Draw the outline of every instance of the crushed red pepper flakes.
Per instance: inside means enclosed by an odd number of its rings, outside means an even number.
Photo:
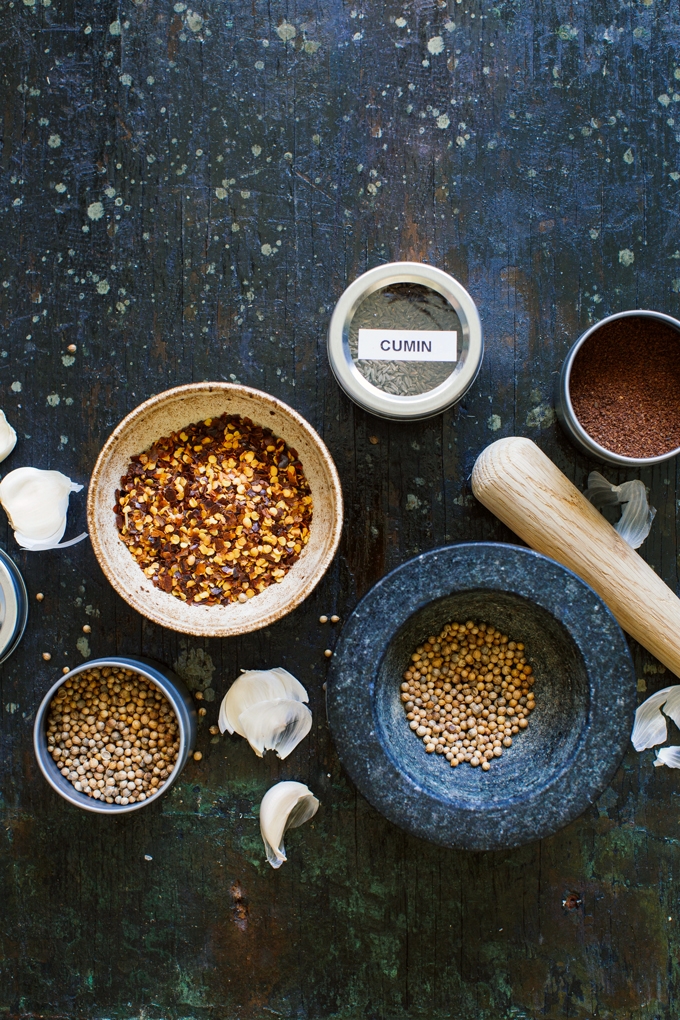
[[[308,542],[313,509],[312,498],[297,451],[263,427],[244,417],[225,415],[193,424],[156,442],[149,450],[131,458],[127,473],[122,477],[114,508],[120,537],[154,585],[190,604],[212,605],[247,601],[273,584],[282,581]]]

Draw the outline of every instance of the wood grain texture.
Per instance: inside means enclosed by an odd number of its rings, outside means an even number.
[[[476,460],[470,483],[475,497],[533,549],[556,560],[572,570],[598,592],[624,629],[676,675],[680,675],[680,600],[652,569],[541,450],[528,438],[509,437],[490,444]]]
[[[21,438],[2,471],[25,464],[58,468],[85,483],[108,434],[142,399],[178,383],[235,378],[287,401],[318,429],[336,461],[344,490],[346,521],[340,552],[323,583],[292,615],[259,633],[222,640],[187,639],[144,620],[111,591],[88,544],[43,554],[19,552],[2,517],[0,539],[23,570],[32,599],[28,631],[17,653],[0,668],[0,1004],[4,1016],[173,1020],[418,1018],[468,1020],[675,1020],[679,1010],[679,777],[631,750],[610,789],[580,820],[545,842],[507,853],[464,854],[431,847],[394,829],[360,799],[338,765],[324,716],[325,650],[337,633],[318,616],[347,613],[375,579],[416,552],[456,540],[516,538],[470,495],[469,476],[481,449],[500,436],[529,435],[581,490],[595,465],[576,453],[553,424],[552,382],[574,338],[601,315],[636,306],[680,314],[678,219],[680,10],[677,0],[446,0],[267,0],[50,0],[1,0],[2,116],[0,123],[0,403]],[[31,748],[32,714],[60,668],[90,656],[126,652],[155,656],[210,693],[198,743],[204,755],[154,809],[127,820],[92,819],[62,804],[39,775]],[[454,274],[475,298],[485,330],[486,355],[478,380],[456,410],[417,424],[386,423],[358,410],[341,395],[329,372],[323,341],[334,303],[360,271],[394,259],[426,260]],[[315,727],[287,761],[257,760],[243,741],[210,736],[220,697],[241,667],[289,667],[309,688]],[[264,863],[256,809],[267,787],[278,778],[305,781],[322,802],[317,817],[288,838],[289,861],[276,874]],[[642,474],[658,514],[641,554],[677,592],[677,465],[671,462]],[[670,681],[664,667],[633,643],[642,697]],[[84,529],[85,493],[72,499],[67,537]]]

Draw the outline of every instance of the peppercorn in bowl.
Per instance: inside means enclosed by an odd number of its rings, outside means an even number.
[[[333,558],[342,529],[342,493],[333,460],[319,436],[296,411],[265,393],[235,384],[199,383],[171,389],[145,402],[120,423],[103,448],[92,475],[88,497],[88,518],[94,551],[110,583],[134,608],[161,625],[200,636],[231,636],[264,627],[292,610],[313,590]]]
[[[497,543],[469,543],[431,550],[397,567],[367,593],[351,615],[336,646],[327,683],[327,707],[330,726],[342,762],[364,796],[391,821],[410,832],[441,845],[475,850],[508,848],[548,836],[580,815],[609,783],[628,745],[636,699],[636,676],[623,632],[599,596],[567,568],[529,549]]]
[[[34,727],[34,748],[39,767],[54,790],[75,806],[97,813],[124,813],[137,810],[155,800],[170,788],[188,760],[196,740],[196,713],[191,698],[182,681],[165,667],[146,659],[113,657],[88,661],[60,678],[46,694],[37,712]]]

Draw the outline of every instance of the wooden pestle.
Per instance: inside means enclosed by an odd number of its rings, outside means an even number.
[[[526,438],[510,437],[491,443],[478,457],[472,473],[472,490],[477,499],[534,549],[568,567],[600,595],[623,628],[675,674],[680,676],[680,600],[645,561],[620,536],[603,516],[532,441]]]

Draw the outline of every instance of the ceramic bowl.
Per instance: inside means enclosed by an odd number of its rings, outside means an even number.
[[[197,636],[229,637],[265,627],[287,614],[310,594],[329,566],[339,542],[343,517],[342,493],[336,467],[323,441],[301,415],[284,403],[263,392],[236,384],[204,382],[185,385],[160,393],[140,405],[117,426],[100,453],[90,481],[88,497],[88,526],[95,554],[111,585],[133,608],[159,625]],[[249,417],[256,424],[267,427],[298,451],[313,496],[313,517],[308,544],[281,583],[274,584],[247,602],[213,606],[190,605],[155,587],[143,572],[119,536],[114,514],[115,494],[132,456],[144,452],[158,439],[195,422],[226,413]]]
[[[336,647],[327,684],[328,718],[341,760],[361,792],[386,817],[409,832],[445,846],[479,850],[507,848],[548,836],[580,815],[606,787],[620,763],[630,737],[636,701],[636,677],[625,637],[610,611],[595,592],[565,567],[526,548],[494,543],[474,543],[437,549],[412,559],[386,576],[363,598],[350,617]],[[410,729],[400,700],[402,676],[416,647],[449,622],[471,620],[490,623],[526,646],[526,654],[534,669],[536,705],[528,725],[486,772],[463,763],[453,769],[443,755],[427,754],[423,744]]]
[[[41,702],[34,721],[34,750],[39,767],[47,781],[57,793],[74,806],[98,814],[122,814],[137,811],[153,803],[166,792],[175,781],[184,767],[195,745],[197,729],[197,715],[191,696],[181,679],[165,666],[144,658],[120,657],[110,657],[89,660],[61,677],[50,689]],[[153,683],[168,699],[178,720],[180,743],[177,760],[174,769],[161,788],[155,793],[149,795],[146,800],[123,805],[96,799],[76,790],[69,780],[62,775],[54,760],[48,752],[46,729],[48,709],[59,688],[70,679],[87,670],[106,667],[121,668],[134,671]]]

